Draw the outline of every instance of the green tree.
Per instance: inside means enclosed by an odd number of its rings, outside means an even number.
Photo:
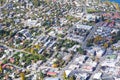
[[[25,76],[24,72],[21,72],[20,74],[21,80],[25,80]]]
[[[66,73],[64,70],[63,76],[63,80],[68,80],[68,76],[67,78]]]
[[[77,50],[80,54],[84,54],[84,50],[80,47],[81,48],[77,48]]]
[[[70,76],[69,79],[70,80],[75,80],[75,77],[74,76]]]
[[[43,80],[44,79],[44,75],[41,70],[39,76],[40,76],[40,80]]]
[[[101,19],[103,22],[104,20],[104,16],[102,14]]]
[[[33,0],[33,3],[35,7],[40,6],[40,1],[38,0]]]
[[[104,45],[104,48],[108,48],[109,46],[109,44],[108,43],[104,43],[103,47]]]
[[[0,65],[0,73],[2,73],[2,65]]]

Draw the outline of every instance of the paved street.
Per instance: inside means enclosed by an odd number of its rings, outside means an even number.
[[[78,55],[80,54],[76,53],[73,58],[68,64],[69,65],[65,65],[67,66],[63,68],[62,69],[59,74],[58,77],[61,78],[61,80],[62,80],[62,76],[63,76],[64,71],[68,69],[70,65],[74,63],[74,59],[75,60],[77,56],[80,56]]]
[[[0,6],[0,10],[1,9],[5,7],[9,1],[10,0],[6,0],[6,3],[2,6]]]
[[[95,71],[92,72],[92,77],[91,75],[90,80],[92,80],[94,74],[98,72],[99,72],[102,62],[105,60],[106,55],[107,54],[103,55],[100,59],[98,64],[95,70]]]
[[[84,41],[83,40],[82,47],[84,49],[86,49],[87,41],[88,40],[94,35],[94,33],[97,29],[99,23],[98,23],[94,26],[93,26],[92,30],[90,32]]]

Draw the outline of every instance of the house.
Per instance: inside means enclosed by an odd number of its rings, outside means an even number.
[[[0,52],[3,52],[4,50],[4,49],[0,47]]]
[[[87,52],[89,55],[98,57],[98,58],[104,55],[105,51],[106,50],[100,47],[95,46],[90,49],[87,49]]]
[[[102,62],[101,65],[102,66],[104,66],[115,67],[116,62],[110,61],[106,61],[106,60]]]
[[[63,60],[68,61],[71,59],[72,55],[73,54],[70,54],[65,56],[64,55]]]
[[[75,45],[71,48],[69,48],[69,51],[75,51],[76,52],[78,50],[76,49],[80,47],[80,45]]]
[[[98,80],[99,79],[101,79],[102,73],[100,72],[98,72],[93,75],[93,79],[97,80],[96,79]]]
[[[85,71],[91,72],[94,71],[98,63],[99,62],[93,61],[93,60],[89,58],[88,60],[87,58],[87,60],[83,66],[82,65],[82,70]]]
[[[93,67],[89,65],[84,65],[83,67],[82,65],[82,70],[85,71],[91,72],[94,71]]]
[[[105,52],[105,50],[104,50],[100,49],[102,50],[96,51],[96,56],[100,58]]]
[[[75,59],[75,62],[77,62],[81,64],[83,64],[87,58],[85,55],[82,55],[78,57]]]
[[[75,68],[79,68],[79,65],[77,65],[73,64],[69,66],[70,71],[71,70],[75,70]]]
[[[56,35],[55,31],[52,31],[47,34],[54,37],[56,36]]]
[[[56,77],[52,78],[54,77],[47,77],[43,80],[60,80],[60,78]]]
[[[97,66],[97,62],[92,60],[90,57],[88,60],[87,58],[86,64],[92,66],[92,67],[96,67]]]
[[[76,28],[84,29],[85,30],[91,30],[93,26],[86,25],[82,25],[78,23],[75,24]]]
[[[61,24],[59,25],[63,26],[62,25],[67,23],[67,20],[64,18],[60,18],[60,22]]]
[[[120,80],[120,70],[118,70],[116,74],[116,78],[119,78]]]
[[[90,74],[81,72],[82,73],[75,74],[76,78],[76,80],[89,80],[89,78]]]
[[[118,42],[112,45],[112,48],[115,50],[120,50],[120,39]]]
[[[10,62],[13,63],[14,63],[15,59],[14,61],[14,58],[10,58]]]
[[[29,19],[24,22],[25,26],[36,26],[37,22],[37,20],[33,20]]]
[[[83,20],[88,21],[95,21],[95,16],[92,16],[92,14],[88,14],[84,16]]]
[[[22,35],[28,39],[31,37],[31,34],[30,34],[28,29],[23,29],[18,32],[19,33],[24,34]]]
[[[47,72],[47,75],[52,76],[56,76],[58,74],[55,72]]]
[[[2,23],[0,23],[0,30],[4,29],[3,28]]]
[[[101,77],[102,80],[115,80],[113,76],[108,74],[103,74]]]
[[[45,50],[43,48],[39,50],[38,53],[40,54]]]
[[[106,60],[110,61],[114,61],[117,60],[117,55],[115,54],[110,54],[106,56]]]
[[[71,74],[72,70],[65,70],[66,76],[67,77]]]

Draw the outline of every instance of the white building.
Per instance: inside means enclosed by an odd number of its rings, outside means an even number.
[[[96,80],[101,79],[102,74],[103,73],[100,72],[96,73],[93,75],[93,79],[98,79]]]

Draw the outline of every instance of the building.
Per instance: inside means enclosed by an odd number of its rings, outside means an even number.
[[[120,39],[118,42],[112,45],[112,48],[115,50],[120,50]]]
[[[91,30],[93,26],[86,25],[82,25],[78,23],[75,24],[76,28],[87,30]]]
[[[55,72],[47,72],[47,75],[52,76],[56,76],[58,74]]]
[[[83,72],[76,74],[75,73],[76,79],[77,80],[89,80],[89,78],[90,74],[86,73],[81,73]]]
[[[93,76],[93,79],[97,80],[101,79],[102,73],[101,72],[97,72],[99,73],[95,73]]]
[[[54,77],[48,77],[43,80],[60,80],[60,78],[56,77],[52,78]]]

